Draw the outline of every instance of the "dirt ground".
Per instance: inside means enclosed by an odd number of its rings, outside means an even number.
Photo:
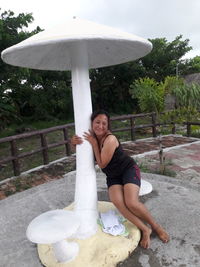
[[[76,164],[75,155],[66,158],[61,162],[54,164],[50,164],[39,170],[26,174],[22,174],[18,177],[0,185],[0,200],[5,198],[17,192],[20,192],[35,186],[57,179],[61,179],[65,173],[70,171],[75,170]],[[123,147],[127,154],[132,155],[137,155],[146,152],[154,150],[159,150],[159,138],[149,138],[145,139],[138,140],[134,142],[126,142],[122,144]],[[193,138],[186,137],[174,135],[167,136],[161,136],[162,148],[177,146],[177,145],[191,143],[196,140]]]
[[[158,137],[156,138],[143,139],[133,142],[128,142],[123,144],[123,147],[127,154],[132,155],[142,154],[142,153],[154,150],[159,150],[159,139]],[[188,143],[193,143],[191,142],[197,141],[193,138],[181,136],[171,135],[167,135],[169,136],[162,136],[160,140],[161,140],[162,148],[172,147],[175,146]]]

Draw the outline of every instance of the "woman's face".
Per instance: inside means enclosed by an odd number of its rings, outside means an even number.
[[[103,136],[107,133],[108,129],[108,120],[107,116],[103,114],[100,114],[93,120],[92,125],[92,129],[96,135],[97,136]]]

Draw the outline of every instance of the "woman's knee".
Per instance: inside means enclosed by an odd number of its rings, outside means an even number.
[[[117,209],[121,212],[126,206],[123,198],[119,196],[115,195],[116,196],[110,196],[110,199],[111,201]]]
[[[124,205],[124,203],[122,199],[114,198],[115,199],[111,199],[111,201],[117,209],[121,209]]]
[[[122,187],[118,185],[114,185],[110,187],[109,190],[109,196],[110,200],[114,205],[118,207],[122,204],[124,200],[122,199],[124,199]]]
[[[127,199],[129,200],[125,200],[125,204],[129,210],[137,210],[139,206],[140,202],[139,204],[139,200],[135,199],[133,200]]]

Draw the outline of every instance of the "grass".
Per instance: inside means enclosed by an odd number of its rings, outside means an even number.
[[[191,129],[193,137],[200,138],[200,126],[196,126],[194,125],[190,127],[192,128]]]
[[[153,173],[158,174],[171,177],[176,177],[176,172],[172,170],[167,167],[166,168],[165,166],[164,171],[161,172],[160,170],[155,170],[155,172]]]
[[[162,167],[159,162],[151,158],[147,158],[143,157],[145,158],[136,159],[136,161],[141,171],[147,173],[151,173],[158,174],[171,177],[175,177],[176,176],[176,172],[171,169],[170,166],[174,165],[170,159],[164,160],[164,163]]]

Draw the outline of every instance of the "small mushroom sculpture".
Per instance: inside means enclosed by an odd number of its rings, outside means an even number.
[[[123,63],[143,57],[151,51],[153,45],[148,41],[140,37],[110,27],[75,18],[70,20],[64,25],[56,27],[51,30],[46,30],[35,35],[3,51],[2,56],[3,61],[12,65],[29,68],[45,70],[57,70],[62,71],[71,70],[72,78],[72,88],[76,134],[80,136],[90,128],[90,118],[92,111],[92,106],[89,76],[89,69],[114,65]],[[76,151],[76,176],[75,199],[75,211],[81,219],[81,226],[78,235],[79,238],[86,238],[94,234],[97,229],[97,200],[96,177],[93,154],[92,148],[88,142],[84,142],[81,146],[77,146]]]
[[[141,196],[151,193],[153,189],[152,185],[147,181],[146,181],[142,179],[141,180],[141,186],[139,192],[139,196]]]
[[[73,237],[77,231],[80,225],[80,221],[77,215],[73,211],[59,210],[54,210],[43,213],[32,220],[27,229],[26,233],[27,237],[31,242],[39,244],[52,244],[53,249],[55,257],[58,262],[67,262],[73,260],[77,255],[79,251],[79,245],[75,242],[69,242],[64,239],[68,238]]]

